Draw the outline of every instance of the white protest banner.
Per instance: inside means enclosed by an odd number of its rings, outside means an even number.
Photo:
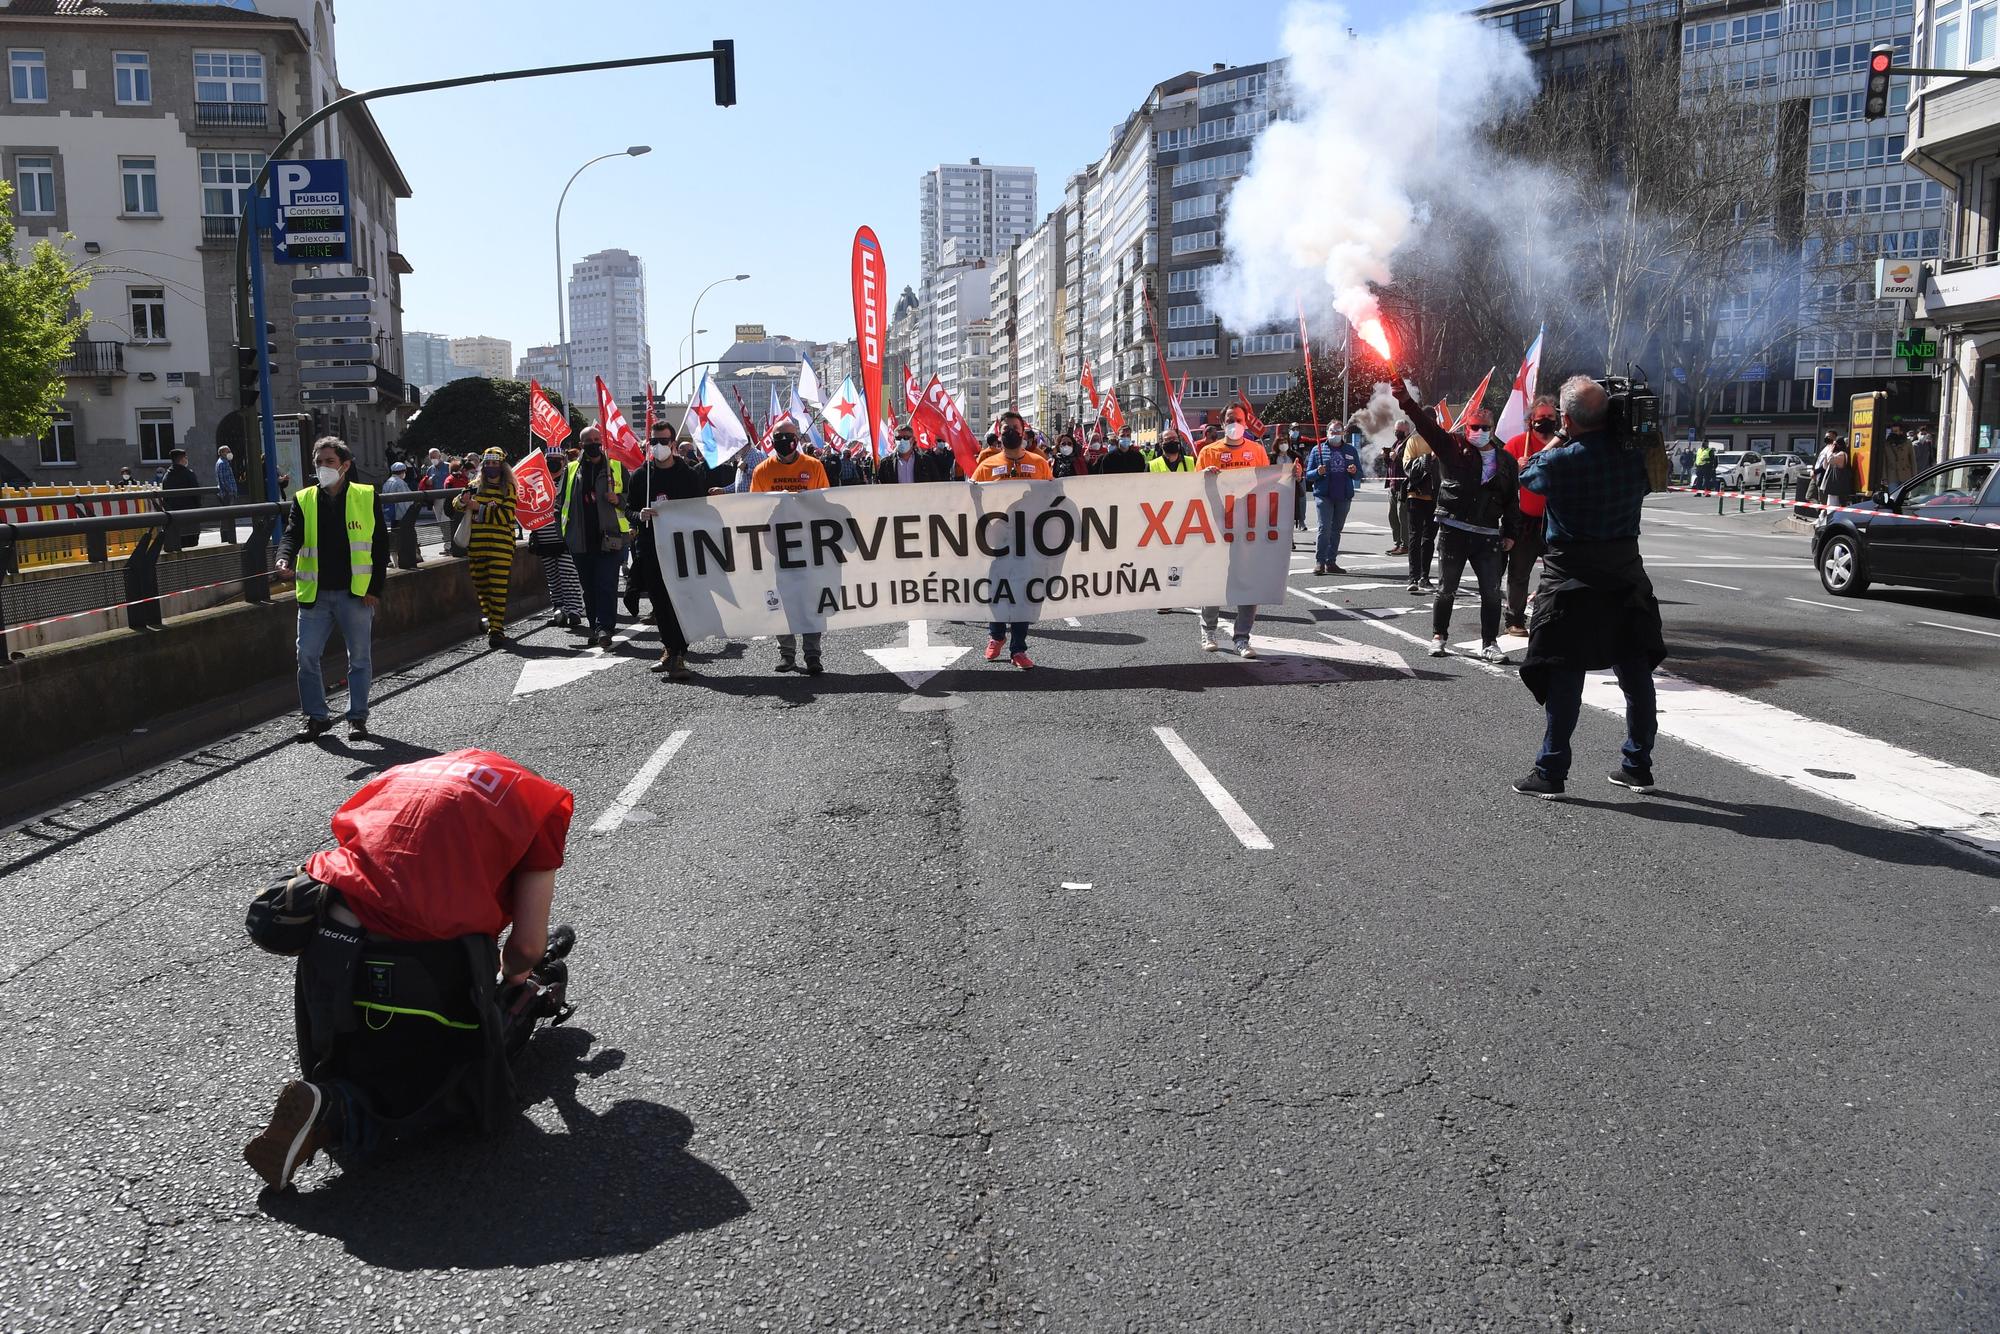
[[[661,568],[682,627],[690,639],[813,631],[928,619],[1021,621],[1163,607],[1282,602],[1289,572],[1294,491],[1288,469],[1272,467],[1201,473],[1118,474],[1049,481],[846,487],[803,492],[721,495],[663,503],[653,526]]]

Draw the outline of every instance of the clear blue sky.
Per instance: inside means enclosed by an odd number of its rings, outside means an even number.
[[[626,247],[646,260],[654,375],[672,375],[695,293],[715,278],[747,271],[752,281],[716,288],[700,305],[703,356],[715,357],[738,321],[817,340],[852,335],[848,247],[863,222],[881,237],[893,291],[917,279],[918,176],[933,164],[970,158],[1037,167],[1041,213],[1059,198],[1065,177],[1101,155],[1110,134],[1158,79],[1215,62],[1250,63],[1277,55],[1283,0],[1199,4],[1023,0],[964,8],[896,1],[840,6],[789,0],[752,4],[635,0],[452,0],[339,0],[336,39],[343,81],[357,89],[501,69],[707,48],[718,37],[737,41],[738,106],[715,108],[707,63],[525,81],[386,100],[374,109],[415,191],[399,210],[400,247],[416,270],[405,282],[404,328],[510,338],[516,350],[555,339],[556,269],[552,215],[565,180],[587,158],[644,142],[652,154],[598,163],[579,179],[564,209],[565,262],[605,247]],[[1357,0],[1346,6],[1356,26],[1375,26],[1409,5]]]

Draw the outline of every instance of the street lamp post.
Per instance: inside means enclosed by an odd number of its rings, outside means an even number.
[[[587,161],[574,172],[561,193],[555,215],[555,235],[557,275],[559,349],[562,357],[563,375],[563,394],[566,413],[574,411],[574,400],[570,352],[566,331],[566,288],[560,230],[561,213],[569,188],[585,169],[598,162],[619,156],[637,157],[650,152],[650,145],[634,145],[620,152],[605,154]]]
[[[690,341],[689,337],[684,337],[677,346],[679,353],[679,359],[685,364],[690,348]],[[694,334],[702,334],[709,331],[705,329],[698,329],[693,331]]]
[[[690,333],[688,337],[688,355],[691,361],[695,354],[696,345],[694,341],[696,335],[695,322],[700,300],[714,287],[730,282],[739,282],[747,280],[751,275],[745,274],[730,276],[711,283],[698,294],[690,313]]]

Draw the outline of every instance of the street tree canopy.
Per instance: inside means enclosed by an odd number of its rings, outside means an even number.
[[[530,384],[522,380],[469,377],[449,382],[432,392],[402,437],[401,446],[405,457],[420,456],[435,447],[450,456],[499,447],[514,461],[525,455],[530,439],[528,431]],[[565,406],[559,393],[544,387],[544,394],[559,411]]]
[[[48,430],[50,416],[61,404],[64,383],[59,366],[89,323],[89,312],[79,310],[75,303],[89,283],[89,275],[46,238],[35,243],[25,264],[18,259],[11,205],[12,183],[0,180],[0,436],[41,436]]]

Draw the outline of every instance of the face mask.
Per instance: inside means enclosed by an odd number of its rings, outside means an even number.
[[[914,443],[911,439],[905,438],[898,438],[897,443],[897,450],[899,454],[907,454],[911,453],[914,447]]]
[[[595,441],[586,442],[583,448],[585,454],[593,458],[600,456],[603,451],[601,442]]]
[[[1468,431],[1468,438],[1475,447],[1483,450],[1490,447],[1490,432],[1482,428],[1476,428]]]
[[[1066,445],[1060,447],[1060,455],[1066,458],[1071,456],[1074,451],[1072,446]]]
[[[1225,428],[1225,434],[1231,442],[1241,441],[1244,437],[1246,430],[1243,424],[1231,422]]]
[[[500,465],[491,463],[482,464],[482,476],[488,479],[497,479],[501,473],[501,469]]]
[[[321,486],[331,486],[339,482],[343,472],[338,467],[320,466],[316,470],[317,480]]]
[[[1301,433],[1297,431],[1291,432],[1289,437],[1291,441],[1296,442],[1301,439]]]
[[[1010,450],[1020,449],[1023,442],[1020,432],[1010,426],[1002,432],[1001,441],[1003,448]]]
[[[651,455],[654,460],[662,462],[672,462],[676,457],[670,446],[662,443],[651,445]]]
[[[774,439],[774,448],[780,457],[788,459],[796,452],[797,446],[795,440],[788,438]]]

